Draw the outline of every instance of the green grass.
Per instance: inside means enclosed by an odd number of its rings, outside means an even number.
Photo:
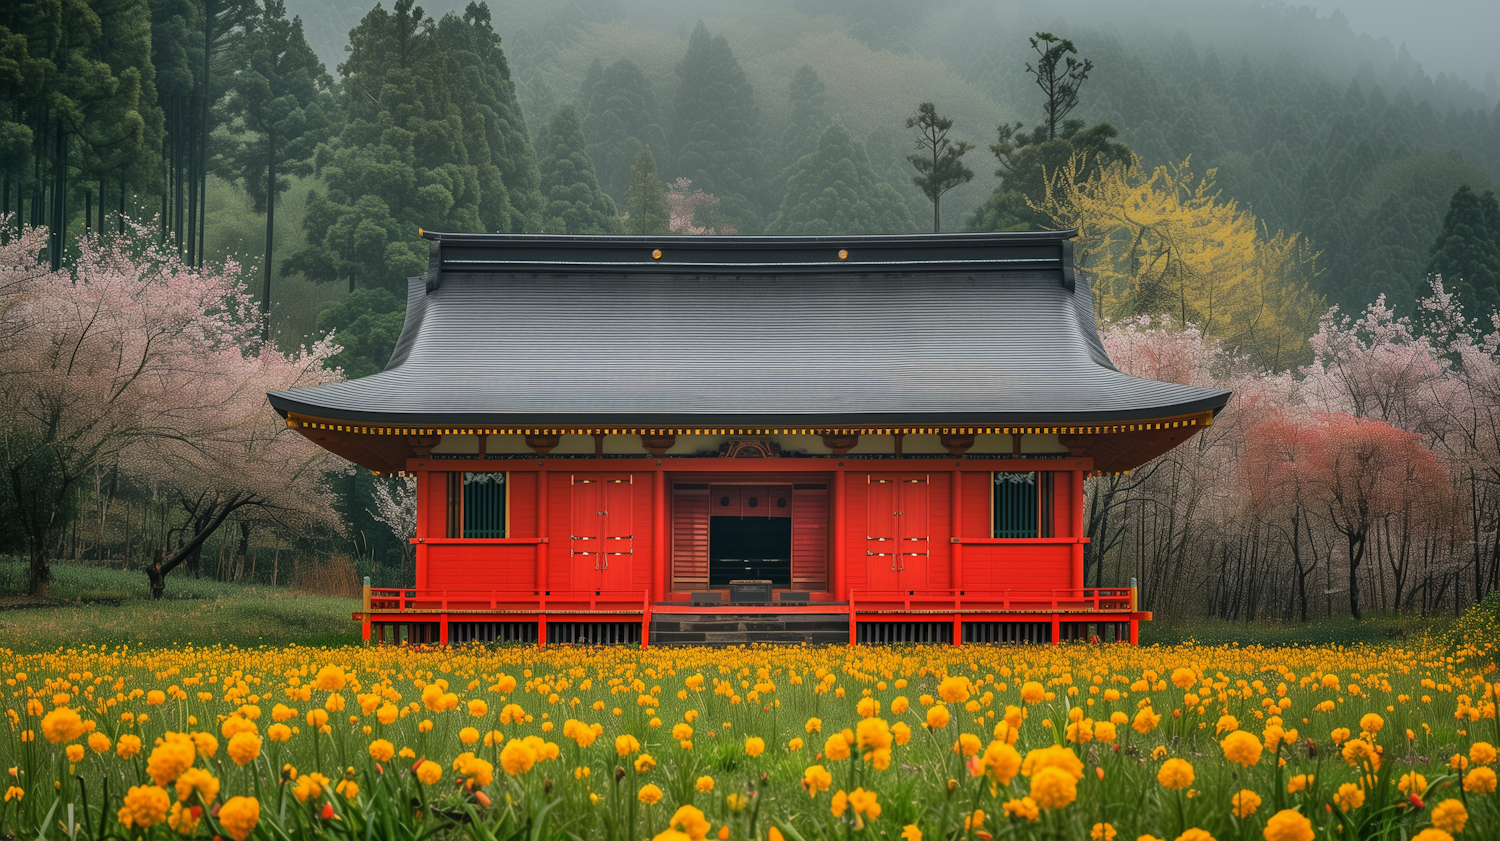
[[[1179,623],[1158,622],[1142,623],[1140,635],[1141,643],[1147,645],[1175,645],[1193,642],[1208,645],[1236,644],[1281,647],[1336,644],[1385,643],[1396,641],[1413,641],[1427,634],[1440,635],[1453,624],[1454,616],[1444,615],[1423,617],[1415,614],[1386,614],[1369,616],[1358,622],[1347,616],[1319,619],[1307,623],[1283,622],[1236,623],[1208,619]]]
[[[46,651],[78,643],[106,645],[160,646],[226,644],[242,646],[325,645],[351,644],[358,640],[358,626],[349,615],[360,607],[356,599],[311,596],[288,590],[196,580],[180,573],[169,576],[164,599],[152,601],[144,573],[54,562],[51,598],[45,605],[9,604],[18,600],[11,597],[0,611],[0,647],[20,653]],[[0,594],[24,593],[24,567],[18,561],[0,561]]]

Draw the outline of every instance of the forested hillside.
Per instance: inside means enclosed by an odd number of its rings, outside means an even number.
[[[1102,326],[1117,336],[1159,330],[1190,336],[1202,363],[1190,375],[1238,389],[1246,377],[1293,403],[1337,353],[1330,336],[1381,348],[1420,346],[1426,381],[1448,383],[1463,353],[1489,353],[1490,316],[1500,303],[1500,84],[1429,73],[1401,47],[1357,33],[1342,16],[1268,2],[1064,0],[1023,6],[982,0],[564,0],[554,3],[395,0],[14,0],[0,7],[0,211],[12,260],[0,277],[0,318],[18,319],[27,282],[104,271],[96,262],[129,251],[131,270],[204,274],[235,300],[216,329],[247,343],[246,358],[327,362],[327,376],[364,376],[384,368],[403,325],[406,278],[424,271],[427,256],[416,229],[595,234],[870,234],[933,231],[1078,228],[1077,254],[1095,289]],[[244,553],[254,527],[291,533],[276,517],[214,516],[132,474],[120,494],[150,495],[158,521],[140,526],[197,566],[202,545],[229,517]],[[317,540],[354,540],[362,557],[405,559],[389,492],[380,508],[370,476],[356,472],[321,485],[351,529],[324,528]],[[114,499],[129,441],[72,462],[46,516],[73,523],[88,500]],[[1491,586],[1477,553],[1500,548],[1500,505],[1487,478],[1469,475],[1473,595]],[[1357,386],[1328,405],[1436,439],[1452,430],[1374,412]],[[51,477],[76,451],[36,461],[25,447],[0,454],[12,476]],[[0,542],[61,552],[58,534],[22,535],[11,519],[0,530]],[[1224,539],[1256,546],[1264,523],[1247,513],[1248,530]],[[8,424],[30,430],[35,417],[11,406]],[[17,478],[0,507],[31,499]],[[1495,399],[1475,386],[1463,405],[1488,407]],[[1454,466],[1483,447],[1450,447]],[[101,513],[96,550],[111,539]]]

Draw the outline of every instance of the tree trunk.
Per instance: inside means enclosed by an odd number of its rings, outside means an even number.
[[[66,232],[66,206],[68,159],[67,135],[60,120],[55,125],[55,155],[53,175],[53,191],[49,237],[49,255],[50,267],[54,272],[61,269]]]
[[[42,534],[41,539],[33,541],[30,550],[29,582],[28,591],[30,596],[41,599],[47,599],[50,595],[50,533]]]
[[[276,180],[273,138],[268,134],[267,144],[268,150],[274,154],[268,155],[266,242],[265,248],[264,281],[261,309],[263,317],[262,334],[263,340],[269,340],[269,325],[271,305],[274,221],[275,187]]]
[[[1364,544],[1363,535],[1350,534],[1348,538],[1349,556],[1348,582],[1351,617],[1357,621],[1362,619],[1359,604],[1357,570],[1364,551]]]

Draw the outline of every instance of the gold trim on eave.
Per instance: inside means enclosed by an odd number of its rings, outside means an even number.
[[[1131,423],[1023,426],[950,427],[946,426],[856,427],[794,427],[790,426],[705,428],[701,427],[589,427],[573,426],[548,428],[488,426],[464,427],[432,427],[355,425],[289,413],[286,420],[288,426],[297,429],[312,429],[372,436],[517,435],[726,435],[734,436],[803,434],[837,436],[859,435],[986,434],[1017,435],[1108,435],[1211,426],[1213,421],[1212,411],[1193,415]]]

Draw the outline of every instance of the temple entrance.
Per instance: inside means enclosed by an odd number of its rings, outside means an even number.
[[[777,590],[824,591],[829,583],[827,570],[829,527],[828,486],[827,482],[775,484],[758,477],[735,477],[672,483],[672,578],[674,591],[725,589],[735,580],[766,580]],[[759,478],[760,484],[745,483]]]

